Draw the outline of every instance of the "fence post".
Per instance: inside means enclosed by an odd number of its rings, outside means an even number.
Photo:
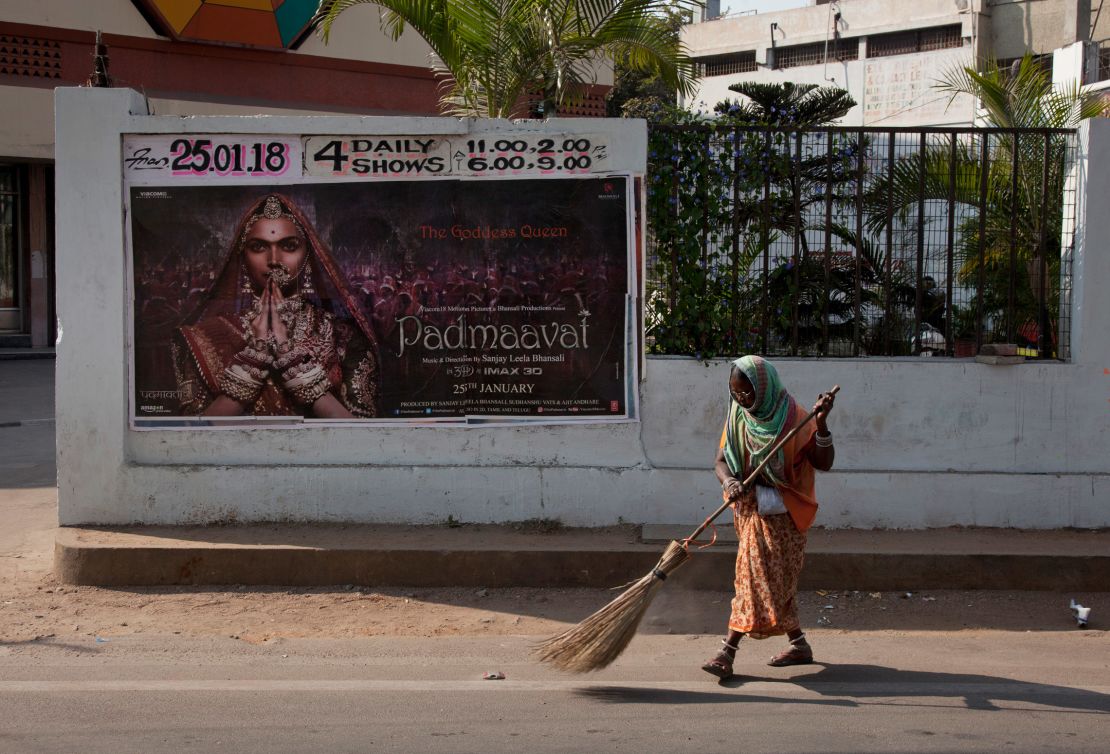
[[[1017,261],[1017,239],[1019,175],[1020,165],[1019,143],[1020,135],[1015,129],[1012,133],[1011,164],[1010,217],[1010,232],[1009,269],[1007,299],[1007,323],[1006,342],[1011,343],[1016,342],[1016,283]]]
[[[949,154],[949,183],[947,219],[946,256],[946,280],[944,330],[947,355],[951,356],[955,355],[953,327],[953,289],[955,233],[955,210],[957,147],[958,134],[952,133]]]
[[[913,354],[920,354],[922,350],[921,334],[923,297],[924,258],[925,236],[925,195],[927,183],[928,168],[927,153],[927,134],[923,131],[920,135],[919,150],[919,175],[917,221],[917,247],[915,277],[914,329],[912,334]]]
[[[702,212],[702,263],[708,275],[709,267],[709,248],[710,240],[709,235],[710,231],[709,220],[710,192],[709,167],[713,131],[707,131],[703,164],[708,167],[699,171],[698,176],[701,186]]]
[[[771,303],[769,293],[769,274],[770,254],[769,250],[770,194],[770,173],[771,131],[767,129],[764,133],[764,159],[768,161],[764,166],[764,177],[763,198],[761,216],[761,245],[763,256],[763,319],[761,329],[762,343],[760,352],[767,355],[769,348],[770,310]]]
[[[985,286],[985,253],[987,214],[987,206],[989,187],[990,154],[989,150],[990,132],[982,132],[981,137],[979,224],[978,233],[978,275],[976,297],[976,331],[975,335],[976,353],[980,350],[983,343],[983,298]]]
[[[670,196],[673,201],[668,203],[672,209],[673,214],[677,219],[680,209],[679,179],[677,163],[673,158],[678,151],[678,133],[668,131],[669,149],[672,159],[670,160],[671,180]],[[671,275],[668,285],[669,311],[673,313],[677,305],[677,292],[679,276],[678,267],[678,252],[677,247],[672,238],[670,258]]]
[[[1044,139],[1042,181],[1038,219],[1037,253],[1039,273],[1037,300],[1039,309],[1038,314],[1039,329],[1038,338],[1038,357],[1043,359],[1051,358],[1048,335],[1049,321],[1047,295],[1047,251],[1045,244],[1046,219],[1048,208],[1048,197],[1050,178],[1050,147],[1051,133],[1045,132]]]
[[[733,163],[731,237],[732,266],[731,275],[731,319],[730,347],[733,353],[739,353],[737,346],[739,339],[739,286],[738,282],[739,274],[739,232],[738,228],[740,207],[740,131],[737,127],[733,127],[732,141],[733,145]]]
[[[853,356],[859,357],[861,350],[862,285],[861,278],[862,253],[864,240],[863,233],[863,201],[864,177],[866,168],[864,142],[864,133],[862,129],[858,133],[856,146],[857,152],[856,211],[856,234],[854,274]]]
[[[800,196],[801,192],[802,165],[802,132],[798,130],[796,134],[795,155],[791,185],[794,205],[795,223],[793,271],[794,284],[791,299],[792,327],[791,344],[791,355],[796,356],[798,352],[798,314],[801,261],[800,251],[804,251],[802,235],[804,231],[801,214]]]
[[[832,185],[833,163],[833,134],[832,130],[826,130],[826,140],[825,225],[824,254],[824,288],[821,305],[822,314],[821,319],[822,340],[820,351],[821,355],[828,356],[829,344],[828,322],[831,280],[832,242],[832,210],[833,196]]]
[[[894,176],[894,168],[896,153],[895,132],[889,132],[888,137],[887,178],[886,236],[885,241],[886,248],[885,263],[885,285],[886,295],[884,321],[884,342],[883,355],[890,356],[891,346],[891,334],[893,311],[893,270],[892,260],[893,256]]]

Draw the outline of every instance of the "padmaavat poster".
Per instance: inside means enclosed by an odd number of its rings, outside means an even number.
[[[396,181],[251,185],[131,186],[129,201],[129,235],[133,294],[133,419],[136,426],[199,426],[236,418],[265,426],[272,419],[414,422],[482,420],[597,420],[629,418],[631,332],[630,309],[631,180],[624,176],[571,178]]]

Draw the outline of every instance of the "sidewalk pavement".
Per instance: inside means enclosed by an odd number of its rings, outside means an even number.
[[[56,539],[55,572],[60,581],[74,584],[116,586],[249,584],[301,586],[351,584],[359,586],[612,587],[639,578],[652,568],[664,548],[663,542],[644,542],[639,527],[568,529],[536,534],[512,525],[422,526],[355,525],[248,525],[220,527],[63,528]],[[980,530],[872,531],[812,530],[800,588],[881,591],[935,589],[977,589],[1099,591],[1110,585],[1110,532]],[[698,552],[674,575],[675,582],[694,589],[713,589],[732,581],[736,545],[723,542]],[[660,533],[645,526],[648,536]]]
[[[446,526],[273,524],[206,527],[54,527],[46,521],[56,521],[56,494],[51,494],[55,475],[50,421],[53,417],[53,360],[0,362],[0,507],[9,525],[0,538],[0,552],[35,559],[49,529],[55,534],[54,567],[57,579],[74,584],[116,586],[245,584],[276,585],[613,587],[639,577],[653,567],[667,540],[684,536],[687,528],[658,526],[541,530],[523,524]],[[801,588],[870,590],[985,589],[1104,591],[1110,583],[1110,531],[1024,531],[997,529],[935,529],[919,531],[812,530]],[[720,543],[699,552],[674,577],[689,588],[716,588],[732,579],[735,545],[724,525]]]

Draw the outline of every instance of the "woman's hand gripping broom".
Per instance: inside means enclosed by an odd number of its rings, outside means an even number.
[[[539,644],[534,651],[538,659],[564,671],[580,673],[601,669],[612,663],[628,646],[653,598],[669,575],[690,558],[689,546],[733,503],[728,499],[719,507],[686,539],[669,543],[661,558],[651,571],[636,581],[614,600],[570,629]],[[764,459],[742,483],[741,495],[748,491],[771,458],[782,447],[816,415],[812,410],[802,421],[777,441]],[[829,393],[834,395],[841,389],[837,384]]]

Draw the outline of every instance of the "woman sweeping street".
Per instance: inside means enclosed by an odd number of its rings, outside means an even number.
[[[818,505],[814,493],[814,470],[828,471],[834,463],[833,439],[826,423],[835,399],[831,393],[821,393],[814,407],[815,422],[804,427],[772,457],[751,491],[741,494],[741,481],[765,458],[777,439],[801,422],[807,413],[784,388],[774,367],[761,357],[748,355],[733,362],[729,380],[729,410],[714,468],[725,498],[732,503],[738,543],[734,596],[724,647],[701,668],[722,680],[732,676],[736,651],[743,636],[759,639],[786,634],[790,645],[768,662],[775,667],[811,663],[814,655],[801,628],[797,613],[796,590],[804,559],[806,532],[814,520]]]

